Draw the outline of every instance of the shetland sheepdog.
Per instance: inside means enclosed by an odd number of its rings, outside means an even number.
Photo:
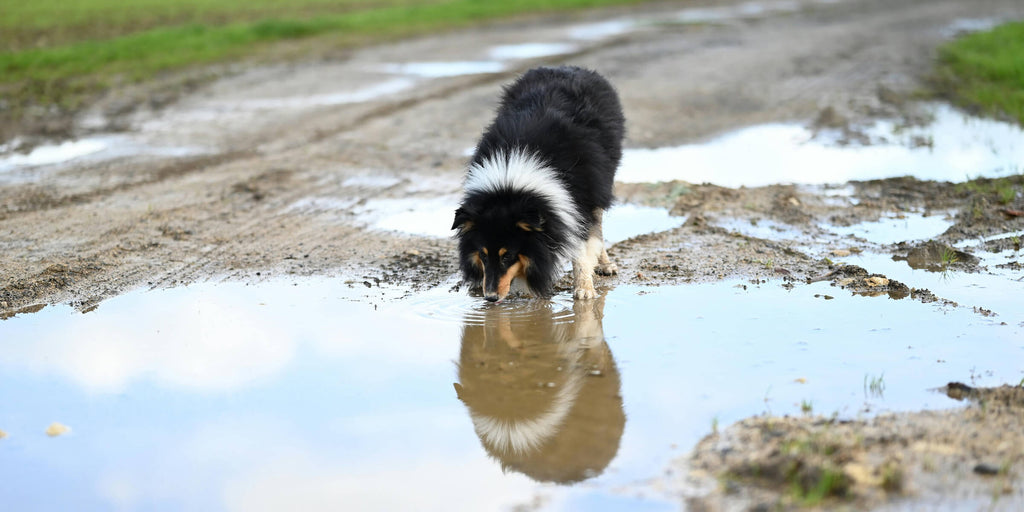
[[[618,268],[609,260],[602,237],[602,214],[612,205],[614,177],[621,157],[625,122],[618,96],[608,81],[594,71],[575,67],[543,67],[530,70],[504,89],[495,120],[484,132],[469,163],[460,207],[456,211],[452,229],[457,231],[459,262],[464,282],[481,290],[486,300],[494,302],[505,299],[514,281],[525,285],[527,293],[548,298],[562,274],[566,260],[571,262],[575,299],[595,299],[593,274],[614,275]]]

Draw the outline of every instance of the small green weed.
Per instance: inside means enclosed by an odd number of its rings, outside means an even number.
[[[808,400],[803,400],[800,405],[801,411],[805,414],[809,414],[813,412],[813,403]]]
[[[802,506],[811,507],[820,505],[826,498],[844,496],[849,488],[849,478],[840,470],[832,468],[823,468],[818,476],[812,479],[803,479],[812,481],[801,482],[799,478],[793,478],[791,485],[791,493]]]
[[[879,398],[883,397],[885,389],[884,372],[877,377],[873,376],[865,375],[864,380],[864,395]]]
[[[941,256],[941,262],[943,267],[946,267],[960,261],[956,251],[953,248],[945,247]]]

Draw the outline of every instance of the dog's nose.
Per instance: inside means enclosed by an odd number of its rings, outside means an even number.
[[[499,298],[497,294],[492,294],[494,295],[487,295],[486,294],[485,299],[490,302],[496,302],[500,299]]]

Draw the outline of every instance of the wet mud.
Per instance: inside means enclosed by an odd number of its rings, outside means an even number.
[[[115,91],[60,131],[73,141],[21,137],[0,147],[0,344],[8,344],[0,360],[49,413],[66,404],[48,394],[54,378],[68,397],[100,396],[91,404],[128,423],[137,446],[166,444],[187,426],[201,448],[218,439],[198,423],[245,429],[206,410],[208,400],[258,424],[262,410],[277,426],[231,445],[260,471],[249,473],[221,459],[207,469],[213,483],[175,482],[170,491],[131,478],[137,453],[127,450],[108,469],[104,502],[143,507],[152,496],[215,494],[248,511],[295,495],[265,496],[266,481],[299,483],[316,474],[355,479],[367,448],[414,438],[465,457],[450,465],[428,450],[388,451],[390,467],[436,467],[453,482],[486,473],[486,490],[465,503],[480,508],[565,509],[597,503],[716,510],[811,507],[924,508],[953,497],[967,509],[1021,505],[1021,468],[1018,388],[997,388],[1020,381],[1021,277],[1024,199],[1021,127],[976,118],[920,97],[936,46],[969,20],[1022,18],[1019,1],[845,1],[667,4],[516,22],[398,42],[288,65],[247,68],[184,88],[169,101],[144,101],[147,91]],[[480,309],[457,280],[450,226],[469,148],[492,113],[501,84],[531,66],[563,62],[599,69],[619,88],[628,119],[628,148],[606,232],[619,276],[594,278],[602,300],[572,304],[568,276],[551,303],[515,302],[506,309]],[[366,389],[398,417],[380,438],[365,424],[367,408],[275,401],[278,392],[309,393],[303,369],[323,388],[359,404],[352,389]],[[58,440],[78,440],[81,460],[99,460],[100,448],[121,428],[69,405],[80,416]],[[925,390],[948,381],[967,381],[976,366],[986,375],[960,394],[1010,396],[963,405]],[[180,412],[188,425],[155,426],[126,403],[151,403]],[[418,431],[400,396],[414,396],[444,412]],[[1,423],[7,445],[34,451],[25,416]],[[417,488],[409,507],[445,509],[456,498],[434,487]],[[891,383],[887,398],[849,398],[881,366]],[[260,436],[291,432],[299,439],[280,453],[259,454]],[[242,399],[179,397],[167,389],[231,390]],[[358,482],[387,487],[411,475],[382,470]],[[161,451],[160,469],[184,475],[190,462]],[[309,454],[336,432],[352,435],[342,448]],[[801,416],[800,401],[813,393],[815,412],[841,411],[837,417]],[[224,313],[225,326],[203,323],[202,309]],[[40,409],[21,399],[18,403],[34,421]],[[367,349],[379,342],[397,364]],[[330,495],[332,479],[307,484]],[[337,288],[288,284],[311,279]],[[533,481],[578,485],[536,488]],[[260,311],[284,300],[283,313]],[[374,494],[367,507],[391,503]],[[444,433],[460,424],[460,440]],[[43,339],[36,354],[26,340]]]
[[[915,509],[969,510],[1016,510],[1024,499],[1024,491],[1018,483],[1024,445],[1024,387],[973,388],[956,381],[938,390],[956,399],[970,401],[969,407],[953,411],[932,411],[879,416],[869,419],[842,420],[817,416],[765,416],[747,419],[702,439],[689,458],[677,461],[683,473],[694,479],[711,478],[712,482],[692,482],[715,489],[709,495],[688,500],[691,510],[795,510],[804,508],[896,510]]]

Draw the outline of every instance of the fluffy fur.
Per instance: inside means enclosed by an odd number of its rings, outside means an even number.
[[[592,273],[612,274],[617,271],[604,250],[601,229],[601,214],[612,204],[614,176],[620,160],[624,120],[616,92],[604,78],[592,71],[575,67],[533,68],[505,88],[495,119],[482,135],[468,168],[461,205],[456,211],[452,229],[457,229],[460,267],[465,282],[482,289],[486,300],[497,301],[505,298],[514,279],[522,280],[534,295],[550,296],[567,259],[573,262],[574,297],[584,299],[595,297]]]

